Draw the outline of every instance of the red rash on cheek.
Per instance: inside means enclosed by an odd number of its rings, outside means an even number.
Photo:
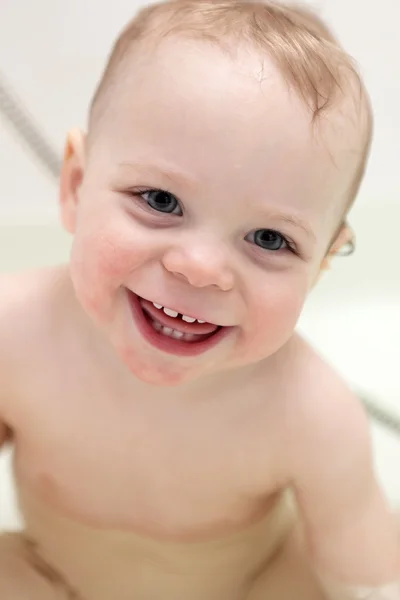
[[[87,254],[92,257],[93,266],[95,266],[95,270],[106,282],[109,278],[113,280],[121,276],[126,275],[131,269],[134,262],[134,251],[130,244],[124,244],[124,240],[118,240],[118,236],[107,233],[98,232],[92,239],[86,240],[85,246],[87,250]]]
[[[123,279],[130,275],[133,271],[149,261],[156,252],[157,245],[152,243],[147,232],[144,236],[139,227],[134,227],[132,223],[117,219],[114,223],[107,223],[98,224],[96,233],[91,234],[85,243],[86,247],[94,257],[94,260],[103,277],[112,279],[114,280],[119,277]]]

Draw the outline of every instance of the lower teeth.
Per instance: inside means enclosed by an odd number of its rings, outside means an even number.
[[[165,336],[184,341],[190,342],[197,341],[202,338],[207,337],[204,335],[200,335],[184,333],[162,325],[159,321],[152,320],[151,324],[155,330]]]

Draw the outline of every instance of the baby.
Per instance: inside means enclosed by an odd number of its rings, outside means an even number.
[[[24,524],[23,532],[0,536],[0,598],[7,600],[243,600],[400,599],[400,551],[395,521],[374,478],[367,418],[353,393],[294,330],[305,300],[329,258],[352,239],[345,217],[356,195],[367,159],[372,127],[368,97],[352,63],[323,24],[305,9],[245,0],[174,0],[144,8],[120,35],[93,100],[87,136],[75,130],[69,134],[59,187],[62,224],[74,237],[69,265],[22,274],[2,276],[0,314],[0,438],[13,443],[16,487]]]

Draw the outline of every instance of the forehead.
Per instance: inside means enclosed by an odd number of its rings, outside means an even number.
[[[244,189],[258,194],[262,186],[271,200],[282,204],[297,201],[305,211],[315,211],[318,206],[327,218],[340,204],[360,159],[360,134],[352,99],[345,99],[334,109],[321,116],[317,123],[312,123],[312,114],[304,102],[289,86],[270,58],[243,46],[228,54],[212,44],[185,39],[166,39],[151,51],[126,58],[104,115],[99,143],[104,142],[115,161],[146,161],[160,160],[177,166],[204,185],[208,182],[214,187],[231,185],[241,194]]]

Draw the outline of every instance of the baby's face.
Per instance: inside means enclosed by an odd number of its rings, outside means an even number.
[[[358,159],[356,134],[343,113],[313,129],[310,115],[270,62],[243,50],[231,58],[209,45],[196,42],[170,40],[163,43],[154,57],[130,68],[120,77],[88,150],[81,183],[76,192],[77,201],[71,271],[78,298],[91,317],[105,330],[121,359],[138,378],[161,385],[172,385],[214,372],[260,361],[276,352],[289,340],[344,208],[346,193]],[[212,328],[190,326],[179,318],[178,331],[190,330],[192,337],[175,339],[153,330],[152,319],[160,310],[149,303],[154,303],[223,328],[206,338]],[[77,173],[70,176],[73,191]]]

